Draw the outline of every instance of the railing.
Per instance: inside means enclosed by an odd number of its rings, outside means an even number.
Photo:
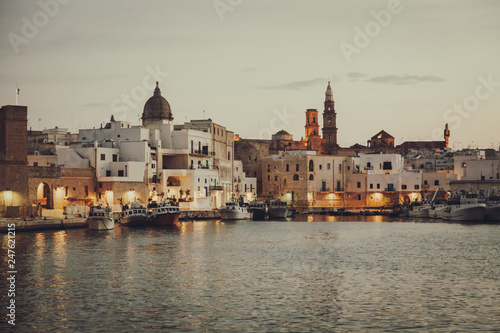
[[[363,168],[365,169],[363,170],[373,170],[373,166],[367,166]]]
[[[209,191],[222,191],[222,186],[209,186]]]

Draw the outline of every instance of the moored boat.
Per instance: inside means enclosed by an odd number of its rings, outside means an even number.
[[[428,202],[420,202],[422,203],[417,203],[412,205],[410,208],[409,213],[409,217],[424,217],[424,218],[429,216],[428,212],[432,205]]]
[[[159,203],[150,205],[151,210],[150,215],[151,221],[153,225],[164,226],[176,225],[178,222],[180,211],[179,207],[174,205],[170,200],[166,200]]]
[[[489,197],[486,203],[486,210],[484,220],[487,221],[492,221],[492,222],[496,221],[500,221],[500,197],[496,196],[497,197]]]
[[[247,206],[241,206],[238,202],[230,201],[232,202],[227,202],[225,206],[221,207],[219,210],[220,215],[222,219],[227,220],[249,219],[252,218],[252,215]]]
[[[114,222],[112,209],[109,205],[105,206],[98,204],[90,207],[89,215],[85,222],[90,230],[112,230],[114,227]]]
[[[448,206],[448,204],[446,203],[441,203],[432,203],[432,205],[430,209],[428,211],[428,217],[431,218],[436,219],[440,219],[442,218],[442,214],[444,211]]]
[[[485,203],[479,203],[477,196],[478,195],[469,194],[463,195],[460,199],[460,203],[452,204],[445,208],[442,214],[442,218],[446,220],[455,221],[483,221],[484,219],[487,208]]]
[[[283,201],[277,200],[271,200],[268,206],[268,210],[269,218],[286,218],[288,214],[288,212],[287,203]]]
[[[266,215],[266,206],[264,202],[260,201],[254,201],[249,203],[248,208],[248,209],[252,214],[254,220],[264,220]]]
[[[120,223],[125,226],[132,226],[143,227],[149,225],[149,219],[148,214],[146,208],[137,202],[134,202],[129,205],[126,205],[123,207],[122,216],[120,220]]]

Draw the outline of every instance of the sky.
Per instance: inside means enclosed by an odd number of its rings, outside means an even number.
[[[16,84],[19,88],[18,104],[28,106],[28,126],[35,130],[58,127],[75,132],[79,129],[98,127],[112,117],[139,125],[144,103],[153,93],[155,81],[159,81],[162,94],[169,102],[176,123],[208,117],[244,138],[269,138],[272,133],[285,128],[298,141],[304,136],[305,110],[313,107],[322,113],[326,86],[331,81],[337,114],[338,142],[342,147],[363,144],[382,129],[394,136],[397,145],[408,140],[443,140],[443,128],[447,122],[451,131],[450,146],[455,149],[500,147],[500,1],[494,0],[384,0],[356,1],[324,0],[309,1],[285,0],[164,0],[138,1],[127,0],[87,1],[71,0],[0,0],[0,105],[16,104]]]

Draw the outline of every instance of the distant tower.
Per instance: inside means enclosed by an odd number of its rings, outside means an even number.
[[[448,127],[448,123],[446,123],[444,131],[445,147],[447,148],[449,147],[449,143],[450,131]]]
[[[325,97],[323,117],[323,140],[325,147],[325,154],[330,155],[334,154],[337,147],[338,149],[337,140],[336,113],[334,107],[333,92],[329,81],[328,83],[327,89],[325,93]]]
[[[305,136],[305,140],[303,141],[308,141],[308,140],[311,135],[319,135],[318,113],[318,109],[307,109],[306,114]]]

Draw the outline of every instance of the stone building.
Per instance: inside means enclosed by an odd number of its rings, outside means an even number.
[[[0,212],[0,216],[15,217],[31,215],[31,206],[29,202],[28,184],[27,149],[27,116],[28,108],[25,106],[19,106],[7,105],[0,108]]]

